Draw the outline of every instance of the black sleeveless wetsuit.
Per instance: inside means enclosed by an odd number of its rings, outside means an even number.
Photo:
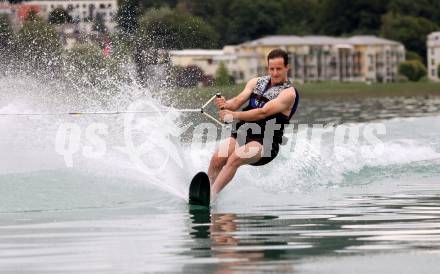
[[[277,155],[279,151],[279,146],[282,142],[284,131],[284,126],[289,123],[290,119],[296,111],[299,101],[299,95],[297,90],[289,80],[283,83],[272,86],[270,84],[271,76],[263,76],[258,79],[255,87],[249,99],[248,105],[242,110],[244,111],[261,108],[269,101],[274,99],[285,89],[293,87],[296,96],[295,101],[289,116],[279,113],[270,116],[258,121],[250,122],[241,121],[237,122],[231,136],[236,139],[240,146],[253,141],[256,141],[263,145],[264,156],[259,161],[251,165],[257,166],[266,164],[273,160]]]

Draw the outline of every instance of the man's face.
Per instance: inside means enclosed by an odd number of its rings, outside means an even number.
[[[268,72],[271,77],[272,84],[276,84],[284,82],[287,78],[287,75],[289,67],[288,64],[286,67],[284,64],[284,59],[281,57],[277,58],[271,59],[268,60]]]

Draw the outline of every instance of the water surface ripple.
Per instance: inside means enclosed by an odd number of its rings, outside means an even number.
[[[112,209],[74,210],[62,212],[44,211],[38,212],[4,213],[0,214],[0,259],[1,271],[5,273],[59,273],[63,272],[100,273],[127,271],[131,273],[158,272],[208,273],[225,272],[231,273],[252,272],[292,272],[307,259],[359,255],[373,256],[377,254],[402,254],[440,250],[440,190],[435,180],[425,179],[415,183],[408,182],[401,183],[391,190],[365,194],[358,189],[344,193],[342,197],[324,199],[320,202],[313,201],[279,205],[274,204],[244,207],[231,214],[225,209],[228,205],[217,204],[210,212],[200,208],[189,208],[181,202],[177,201],[178,206],[161,211],[151,211],[151,204],[129,205],[116,211]]]

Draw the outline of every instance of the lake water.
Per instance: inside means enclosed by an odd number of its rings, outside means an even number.
[[[206,169],[215,142],[190,139],[198,124],[208,121],[198,114],[161,113],[134,115],[0,115],[0,248],[0,273],[147,273],[151,272],[192,273],[438,273],[440,252],[440,96],[393,97],[303,99],[294,121],[295,128],[287,132],[289,140],[275,160],[264,167],[243,167],[211,207],[211,211],[189,207],[185,201],[190,178],[196,171]],[[55,90],[34,79],[26,80],[6,76],[0,79],[0,113],[28,113],[79,110],[97,110],[98,103],[89,108],[90,102],[71,95],[58,96]],[[134,100],[133,110],[157,110],[164,107],[139,87],[130,86],[100,109],[124,109]],[[360,134],[360,138],[335,142],[337,128]],[[378,141],[373,143],[363,138],[370,127]],[[192,126],[182,131],[191,122]]]

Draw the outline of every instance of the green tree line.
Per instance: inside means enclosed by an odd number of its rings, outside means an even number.
[[[272,34],[349,36],[359,34],[372,34],[402,42],[406,46],[408,63],[403,64],[399,71],[410,80],[420,79],[426,72],[426,68],[422,68],[420,62],[426,62],[426,38],[429,33],[440,29],[440,1],[428,0],[415,1],[411,0],[280,0],[276,1],[256,0],[119,0],[119,8],[117,19],[120,32],[110,35],[114,52],[124,52],[132,56],[141,77],[147,79],[155,69],[155,65],[168,62],[164,58],[164,50],[191,48],[219,48],[225,45],[240,43]],[[84,63],[71,61],[90,51],[90,64],[95,64],[99,58],[103,58],[96,48],[76,48],[70,53],[62,52],[60,40],[52,26],[72,21],[71,15],[62,10],[56,9],[49,17],[49,26],[40,17],[30,16],[17,33],[13,33],[6,16],[0,16],[0,55],[7,57],[19,52],[17,59],[25,60],[38,70],[48,69],[51,73],[53,67],[69,61],[79,68],[73,71],[83,71]],[[179,82],[191,75],[191,83],[200,78],[199,71],[193,68],[176,68],[174,78]],[[227,71],[220,69],[216,76],[216,84],[228,83]],[[105,26],[96,22],[95,29],[102,33],[106,32]],[[106,66],[114,68],[111,59],[102,59]]]
[[[117,17],[118,26],[124,33],[134,36],[140,36],[146,42],[154,42],[157,46],[168,49],[191,48],[201,47],[206,48],[217,48],[230,44],[236,44],[268,35],[278,34],[299,35],[320,35],[347,36],[359,34],[371,34],[402,42],[408,51],[415,53],[426,63],[426,38],[429,33],[440,29],[440,1],[436,0],[280,0],[273,1],[261,0],[118,0],[119,9]],[[54,20],[65,20],[66,15],[58,14]],[[147,38],[144,31],[151,31]],[[22,2],[19,0],[8,0],[12,2]],[[410,54],[414,59],[419,57]]]
[[[236,44],[267,35],[279,34],[298,35],[320,35],[347,36],[359,34],[371,34],[402,42],[408,50],[420,56],[422,60],[426,60],[426,37],[429,33],[440,29],[440,1],[434,0],[282,0],[275,1],[258,0],[120,0],[120,9],[118,19],[119,25],[123,31],[133,33],[145,26],[146,18],[151,17],[157,22],[158,16],[150,11],[164,7],[169,7],[169,16],[180,17],[172,19],[164,19],[178,24],[179,20],[185,21],[194,20],[198,26],[203,26],[204,30],[200,30],[201,34],[205,36],[203,40],[205,44],[200,46],[199,39],[194,39],[193,45],[186,37],[174,39],[187,41],[179,43],[175,41],[169,44],[161,45],[173,48],[184,47],[198,47],[203,46],[207,48],[221,47],[228,44]],[[197,34],[199,30],[197,26],[191,29],[193,33]]]

